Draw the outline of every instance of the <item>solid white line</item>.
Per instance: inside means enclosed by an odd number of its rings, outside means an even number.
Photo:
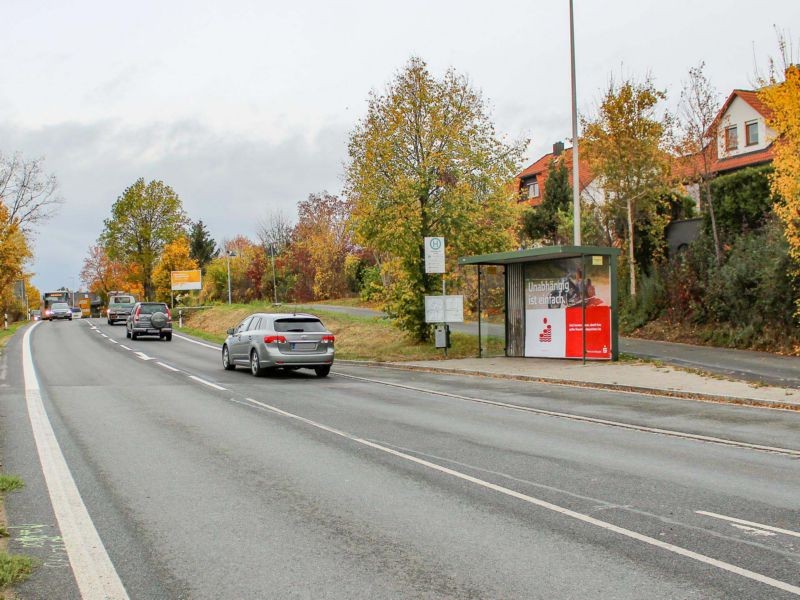
[[[126,346],[127,345],[120,344],[120,348],[122,348],[126,350],[130,350],[132,349]]]
[[[222,346],[216,346],[202,342],[174,333],[173,332],[173,336],[177,338],[202,346],[215,350],[220,350]]]
[[[189,375],[189,378],[208,386],[218,390],[225,390],[227,389],[218,385],[208,381],[200,378],[193,375]]]
[[[180,372],[180,370],[169,365],[161,362],[159,362],[155,363],[169,370],[176,372]]]
[[[26,330],[23,340],[23,368],[27,408],[43,473],[60,531],[81,596],[85,600],[128,600],[128,595],[110,559],[84,504],[59,445],[42,402],[39,384],[32,358],[30,335],[39,323]]]
[[[366,382],[375,383],[407,390],[474,402],[549,416],[610,426],[631,430],[683,438],[735,447],[751,449],[800,457],[800,450],[769,446],[714,437],[621,422],[549,410],[461,395],[442,391],[416,387],[398,383],[361,377],[337,372],[337,376]]]
[[[705,511],[694,511],[699,514],[740,524],[749,526],[800,538],[800,532],[779,528],[768,525],[745,520]]]
[[[624,536],[759,582],[800,596],[800,587],[707,556],[592,517],[466,474],[358,437],[250,398],[245,399],[250,402],[280,415],[300,421],[312,426],[358,443],[434,470],[552,511]]]

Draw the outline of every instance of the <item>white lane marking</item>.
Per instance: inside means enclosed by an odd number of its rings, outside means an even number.
[[[754,535],[757,536],[762,536],[773,537],[778,534],[772,532],[748,526],[735,523],[728,523],[733,527]]]
[[[116,340],[110,338],[108,338],[108,341],[115,344],[119,344],[118,343]]]
[[[768,531],[784,534],[786,535],[800,538],[800,532],[779,528],[764,524],[727,516],[711,512],[703,511],[695,511],[695,513],[727,521]]]
[[[131,348],[126,346],[127,345],[120,344],[120,348],[122,348],[126,350],[131,350]]]
[[[141,359],[146,361],[150,360],[154,360],[154,357],[150,357],[144,353],[139,351],[137,351],[133,353]]]
[[[215,346],[202,342],[174,333],[173,332],[173,336],[177,338],[202,346],[215,350],[221,350],[221,346]]]
[[[180,370],[162,362],[155,363],[169,370],[176,372],[180,372]]]
[[[442,391],[416,387],[382,380],[372,379],[336,372],[337,376],[366,382],[375,383],[407,390],[474,402],[538,414],[638,431],[725,445],[800,457],[800,450],[791,449],[750,443],[703,435],[651,427],[549,410],[461,395]]]
[[[249,402],[280,415],[296,420],[363,445],[480,486],[506,495],[621,535],[747,578],[800,596],[800,587],[767,576],[639,533],[516,491],[425,460],[364,439],[250,398],[245,398]]]
[[[43,404],[31,352],[30,335],[39,323],[26,330],[23,340],[23,368],[27,408],[43,473],[60,531],[81,596],[85,600],[128,600],[128,595],[110,559],[81,497],[54,433]]]
[[[189,378],[194,380],[205,385],[213,388],[219,390],[226,391],[226,388],[222,387],[218,385],[193,375],[189,375]]]
[[[102,337],[108,338],[107,337],[109,336],[105,335],[107,334],[101,333]]]

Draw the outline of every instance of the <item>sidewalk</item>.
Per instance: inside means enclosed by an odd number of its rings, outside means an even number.
[[[685,370],[669,366],[657,366],[649,363],[589,362],[585,365],[580,361],[549,359],[495,357],[480,359],[476,358],[430,361],[417,361],[383,364],[411,370],[493,377],[571,385],[590,388],[617,390],[709,401],[800,410],[800,389],[786,388],[753,384]]]

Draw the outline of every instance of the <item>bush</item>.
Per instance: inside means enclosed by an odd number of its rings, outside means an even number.
[[[769,179],[774,167],[770,165],[765,166],[745,168],[730,174],[721,176],[711,182],[711,191],[718,228],[723,241],[729,241],[744,232],[757,229],[764,225],[770,214],[775,200],[771,193]],[[706,213],[706,230],[710,232],[710,216]]]

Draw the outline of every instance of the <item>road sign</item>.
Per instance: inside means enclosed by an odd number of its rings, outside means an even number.
[[[445,273],[445,242],[444,237],[424,237],[425,255],[425,272],[430,274],[435,273]]]
[[[463,322],[463,295],[439,295],[437,296],[425,296],[425,321],[428,323],[442,323]]]
[[[202,289],[201,278],[201,270],[189,270],[187,271],[171,271],[171,288],[173,291],[184,290],[197,290]]]

